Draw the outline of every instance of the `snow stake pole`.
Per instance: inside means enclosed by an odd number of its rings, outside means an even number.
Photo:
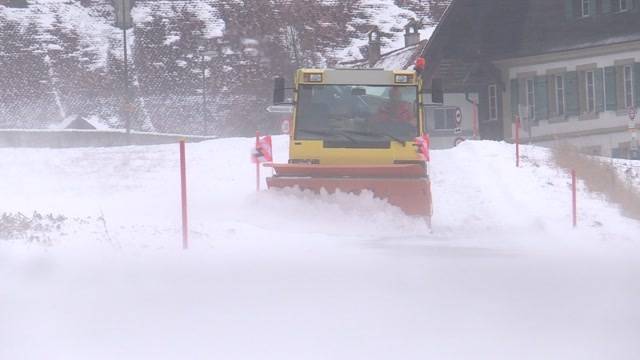
[[[258,158],[256,161],[256,191],[259,192],[260,190],[260,161]],[[260,135],[259,131],[256,131],[256,139],[255,148],[258,149],[259,145],[259,139]]]
[[[516,167],[519,167],[520,163],[520,151],[519,147],[520,143],[520,117],[516,115],[515,132],[516,152]]]
[[[187,199],[186,176],[186,166],[185,145],[185,141],[184,139],[179,142],[180,150],[180,163],[181,185],[182,227],[183,249],[188,249],[188,227],[187,204]]]
[[[577,180],[576,175],[576,171],[572,169],[571,171],[572,183],[572,223],[574,228],[577,227],[577,203],[576,184]]]

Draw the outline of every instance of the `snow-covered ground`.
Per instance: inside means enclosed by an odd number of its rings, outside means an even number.
[[[0,149],[0,214],[21,212],[30,217],[33,212],[66,216],[61,228],[41,234],[40,241],[28,242],[19,232],[0,242],[0,359],[504,359],[639,359],[640,351],[640,226],[598,196],[579,191],[579,229],[571,229],[569,175],[550,167],[546,150],[525,146],[523,168],[515,169],[511,144],[469,141],[454,149],[433,152],[432,172],[435,211],[433,233],[419,220],[406,217],[396,209],[370,196],[301,194],[292,191],[256,193],[249,152],[253,139],[224,139],[187,145],[191,248],[181,250],[179,197],[178,146],[65,149]],[[286,138],[275,138],[276,157],[286,157]]]

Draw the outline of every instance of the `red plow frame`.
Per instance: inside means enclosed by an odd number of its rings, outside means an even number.
[[[303,190],[318,192],[323,189],[330,193],[338,191],[357,194],[364,190],[370,190],[375,197],[387,200],[390,204],[398,207],[408,215],[425,217],[429,222],[432,215],[432,200],[430,186],[430,181],[423,164],[364,165],[327,165],[305,164],[265,164],[265,166],[274,168],[275,175],[267,178],[267,184],[269,188],[278,188],[297,187]]]

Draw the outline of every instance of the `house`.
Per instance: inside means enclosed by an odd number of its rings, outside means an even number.
[[[525,141],[550,147],[560,141],[566,141],[591,154],[618,157],[638,156],[632,150],[637,149],[637,142],[629,128],[634,124],[630,121],[629,110],[637,108],[640,103],[640,0],[453,0],[421,55],[427,59],[427,71],[423,74],[428,85],[434,79],[441,79],[445,93],[445,105],[453,107],[477,96],[479,136],[484,139],[513,140],[515,123],[519,118]],[[434,137],[446,130],[435,129]]]

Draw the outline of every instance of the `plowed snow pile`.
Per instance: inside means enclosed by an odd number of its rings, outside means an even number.
[[[1,231],[0,244],[0,359],[537,359],[640,359],[640,224],[621,216],[619,210],[598,196],[579,191],[579,228],[571,228],[569,175],[552,167],[547,150],[525,146],[523,167],[515,169],[512,145],[490,142],[467,142],[455,149],[433,152],[431,165],[435,210],[433,234],[420,219],[412,219],[370,194],[315,195],[293,191],[255,193],[254,167],[248,160],[252,139],[227,139],[187,145],[191,248],[181,251],[178,145],[95,149],[0,149],[0,220],[0,227],[22,226]],[[286,138],[275,140],[277,160],[286,161]],[[17,230],[46,222],[41,237],[36,229]]]

